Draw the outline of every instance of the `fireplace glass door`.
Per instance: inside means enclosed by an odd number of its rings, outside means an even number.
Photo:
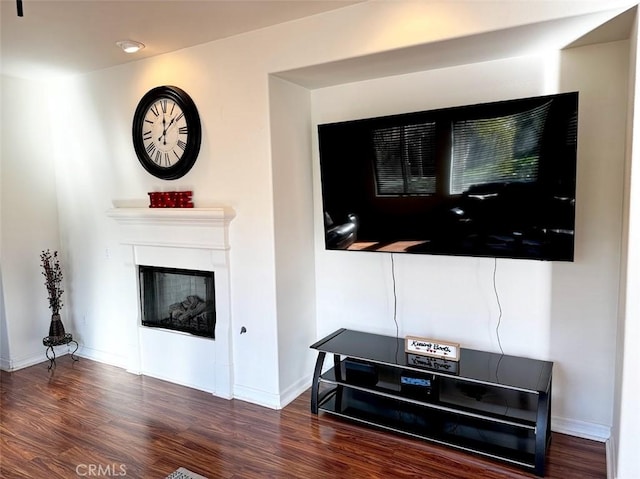
[[[139,270],[139,278],[143,326],[161,328],[188,333],[209,338],[215,338],[215,324],[216,320],[215,305],[214,272],[199,271],[146,266],[140,265]]]

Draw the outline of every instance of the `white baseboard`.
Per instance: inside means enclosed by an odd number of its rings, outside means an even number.
[[[233,390],[233,398],[273,409],[281,409],[280,395],[269,393],[264,391],[251,388],[244,386],[234,385]]]
[[[23,358],[0,358],[0,369],[7,371],[14,371],[35,365],[41,363],[49,361],[45,354],[46,350],[43,350],[42,354],[35,355]],[[125,361],[119,356],[101,351],[81,346],[74,353],[75,356],[87,358],[99,362],[120,367],[124,367]],[[73,345],[62,345],[54,347],[55,357],[58,358],[71,353],[74,347]]]
[[[308,389],[311,385],[312,381],[312,377],[308,376],[299,380],[295,383],[289,387],[284,390],[280,395],[280,409],[285,407]]]
[[[81,346],[75,354],[75,355],[89,359],[106,364],[126,369],[126,359],[121,356],[111,353],[100,350],[89,348],[85,346]]]
[[[21,358],[0,358],[0,369],[9,372],[15,371],[49,361],[45,354],[46,349],[43,349],[42,353],[40,354],[30,356]],[[67,345],[62,345],[54,347],[55,358],[58,358],[71,353]]]
[[[613,435],[605,443],[606,458],[607,470],[607,479],[615,479],[616,475],[615,468],[615,443]]]
[[[556,417],[551,417],[551,429],[555,432],[600,442],[606,442],[611,436],[611,427],[599,424],[564,418]]]
[[[18,359],[8,358],[2,358],[0,361],[0,369],[5,370],[3,371],[11,372],[38,364],[46,360],[48,360],[41,355],[37,355],[39,356],[35,356]]]
[[[170,383],[175,384],[197,390],[206,392],[223,399],[231,399],[231,397],[221,394],[214,390],[203,385],[177,379],[174,377],[163,376],[163,375],[147,371],[142,371],[138,374],[148,377],[151,377],[156,379]]]
[[[311,384],[311,376],[302,378],[287,388],[280,394],[274,394],[244,386],[234,385],[234,398],[269,408],[278,410],[285,407],[308,389]]]

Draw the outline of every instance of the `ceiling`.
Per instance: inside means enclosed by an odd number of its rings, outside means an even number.
[[[46,78],[54,76],[80,74],[103,69],[289,21],[349,6],[366,0],[23,0],[24,17],[17,17],[16,0],[0,0],[0,73],[19,78]],[[619,8],[501,30],[478,35],[403,49],[402,54],[393,51],[285,72],[280,75],[291,81],[313,88],[430,68],[441,68],[454,65],[523,55],[542,48],[562,48],[629,38],[636,10]],[[116,44],[117,40],[138,40],[147,46],[137,54],[125,54]],[[614,3],[625,4],[632,0],[610,0]]]
[[[624,9],[619,8],[594,13],[572,16],[477,34],[407,47],[400,50],[393,50],[280,72],[276,74],[287,80],[312,89],[394,75],[522,56],[534,54],[541,51],[554,51],[594,44],[624,40],[629,38],[633,27],[636,13],[635,8]]]
[[[83,73],[98,70],[246,32],[348,6],[363,0],[119,0],[23,0],[24,17],[17,17],[16,0],[0,0],[0,65],[2,74],[22,78],[38,78]],[[147,47],[135,54],[125,54],[115,43],[126,39],[142,42]]]

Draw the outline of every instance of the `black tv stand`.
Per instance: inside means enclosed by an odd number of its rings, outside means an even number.
[[[311,410],[315,415],[320,411],[377,427],[409,435],[511,463],[532,471],[539,476],[544,476],[545,459],[550,437],[550,419],[552,372],[553,363],[462,348],[459,363],[404,353],[404,339],[344,329],[340,329],[310,346],[318,352],[312,385]],[[333,354],[333,367],[323,373],[326,353]]]

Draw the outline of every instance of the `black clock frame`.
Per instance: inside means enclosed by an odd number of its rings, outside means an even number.
[[[199,114],[195,104],[189,95],[183,90],[175,86],[166,85],[153,88],[142,97],[134,113],[132,129],[132,139],[137,158],[143,167],[154,176],[161,179],[170,180],[181,178],[193,167],[198,156],[201,142],[201,126]],[[157,165],[147,153],[143,140],[142,129],[145,115],[150,106],[160,99],[168,99],[174,101],[183,111],[189,130],[185,150],[180,160],[173,166],[166,168]]]

